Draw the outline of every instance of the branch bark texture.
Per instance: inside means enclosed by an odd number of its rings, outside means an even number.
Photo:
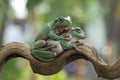
[[[29,60],[31,67],[34,73],[36,73],[44,75],[51,75],[56,73],[60,71],[66,64],[71,62],[72,61],[79,59],[85,59],[91,62],[93,65],[95,69],[98,76],[99,77],[101,77],[109,79],[115,79],[120,77],[120,59],[117,60],[114,64],[110,65],[107,64],[99,57],[97,52],[96,49],[89,44],[85,42],[82,43],[84,44],[77,45],[75,48],[75,49],[64,51],[60,56],[56,57],[53,61],[47,62],[43,62],[39,61],[32,57],[31,52],[31,48],[29,46],[22,43],[16,42],[13,42],[6,44],[2,46],[0,46],[0,69],[2,70],[3,65],[10,59],[13,58],[17,57],[21,57],[26,59]]]

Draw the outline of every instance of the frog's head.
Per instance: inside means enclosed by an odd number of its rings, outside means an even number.
[[[85,32],[79,27],[74,27],[76,28],[71,28],[70,32],[69,30],[70,35],[71,33],[73,37],[76,37],[80,39],[85,39],[86,37]]]
[[[65,28],[70,27],[71,23],[72,24],[70,16],[66,17],[61,16],[59,17],[58,18],[54,20],[53,24],[53,28]]]

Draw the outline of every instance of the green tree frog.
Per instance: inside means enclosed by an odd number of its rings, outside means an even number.
[[[70,17],[60,17],[56,19],[55,20],[50,22],[44,26],[42,27],[41,28],[38,33],[36,37],[35,38],[34,46],[33,47],[32,52],[32,56],[41,61],[50,61],[54,59],[56,55],[57,55],[55,51],[51,50],[51,48],[55,47],[56,44],[60,49],[60,45],[59,42],[57,42],[55,41],[64,40],[64,37],[60,36],[61,33],[65,30],[69,28],[72,23]],[[47,40],[49,39],[53,40],[51,44],[48,40],[48,42],[45,41]],[[59,47],[58,45],[59,43]]]
[[[55,41],[53,40],[47,40],[46,42],[52,46],[50,47],[52,51],[54,51],[58,54],[62,53],[65,49],[69,49],[74,48],[73,44],[79,42],[80,39],[84,40],[86,38],[85,33],[80,27],[76,27],[74,28],[70,28],[65,31],[63,31],[65,32],[60,35],[66,39],[64,40]]]
[[[60,42],[63,49],[70,49],[70,45],[71,45],[71,47],[73,47],[73,45],[72,44],[78,42],[80,39],[85,39],[86,38],[85,32],[79,27],[70,28],[66,31],[66,33],[64,33],[62,35],[65,38],[65,40],[61,40],[61,42]],[[69,46],[65,44],[69,44]],[[66,40],[66,41],[65,41]]]

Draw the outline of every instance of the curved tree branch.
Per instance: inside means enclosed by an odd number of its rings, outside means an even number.
[[[96,49],[89,44],[88,43],[84,43],[84,45],[79,45],[75,48],[80,52],[81,52],[81,54],[85,56],[93,65],[95,69],[98,76],[98,77],[102,77],[108,79],[115,79],[120,78],[120,58],[113,64],[111,65],[107,64],[99,57],[97,52]]]
[[[11,58],[16,57],[22,57],[30,61],[30,64],[32,69],[34,73],[36,73],[44,75],[50,75],[54,74],[58,72],[68,63],[77,59],[86,59],[90,61],[93,65],[98,75],[98,77],[101,77],[109,79],[115,79],[120,77],[120,59],[117,60],[113,65],[109,65],[107,64],[99,57],[97,52],[96,49],[87,43],[85,42],[82,44],[76,46],[75,49],[71,50],[65,51],[59,56],[55,58],[55,60],[48,62],[42,62],[37,60],[31,56],[31,48],[28,46],[22,43],[14,42],[10,43],[9,43],[3,46],[1,46],[0,51],[0,69],[1,69],[4,63]]]
[[[30,64],[32,69],[34,73],[36,73],[44,75],[50,75],[54,74],[58,72],[68,63],[72,61],[80,58],[84,58],[83,56],[79,54],[80,55],[76,55],[76,51],[75,50],[71,50],[63,52],[62,55],[59,56],[55,58],[55,60],[48,62],[41,62],[32,57],[31,52],[31,51],[30,47],[22,43],[14,42],[10,43],[9,43],[5,45],[2,47],[1,46],[0,53],[0,69],[2,69],[4,63],[11,58],[16,57],[22,57],[30,61]]]

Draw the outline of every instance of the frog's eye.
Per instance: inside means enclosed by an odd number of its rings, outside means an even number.
[[[75,29],[76,32],[81,33],[81,29]]]
[[[61,18],[59,20],[60,23],[64,22],[64,20],[65,19]]]

